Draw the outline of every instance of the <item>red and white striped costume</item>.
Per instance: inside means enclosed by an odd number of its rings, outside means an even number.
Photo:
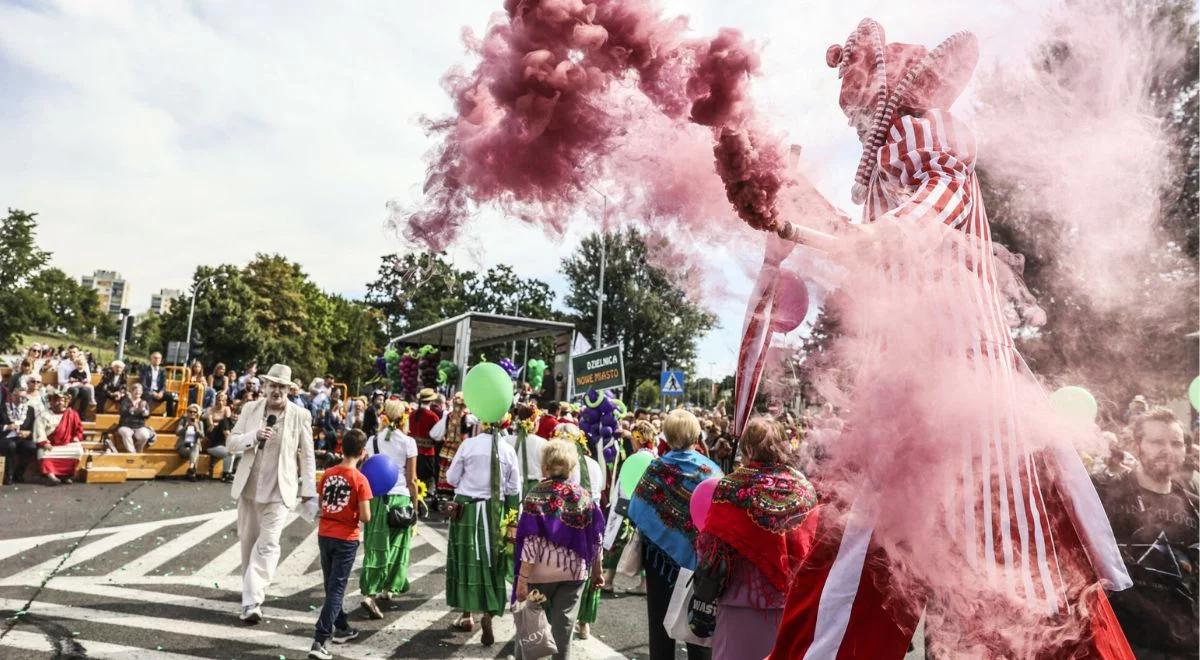
[[[981,382],[978,431],[959,443],[962,447],[961,474],[950,476],[957,488],[911,504],[941,518],[946,537],[929,539],[929,544],[944,544],[983,582],[1010,597],[1003,607],[1019,602],[1054,626],[1073,616],[1084,621],[1081,639],[1021,650],[1021,655],[1045,657],[1133,658],[1099,585],[1120,589],[1130,584],[1105,515],[1081,462],[1070,448],[1032,449],[1014,395],[1017,379],[1030,378],[1015,348],[999,302],[988,222],[974,171],[976,148],[970,132],[946,111],[934,109],[915,115],[901,114],[892,122],[885,143],[878,149],[864,208],[864,222],[937,223],[967,234],[947,244],[940,258],[953,265],[935,274],[899,268],[889,276],[915,287],[935,281],[959,294],[960,305],[945,315],[963,330],[937,349],[965,360]],[[794,581],[771,659],[902,659],[924,605],[929,604],[930,620],[960,616],[956,612],[938,611],[938,593],[928,594],[929,601],[889,593],[889,560],[875,538],[880,519],[867,496],[848,504],[849,515],[832,517],[832,508],[819,509],[804,523],[822,540]],[[877,492],[867,469],[862,493],[887,499],[889,492]],[[915,359],[882,349],[880,360]],[[991,650],[1007,657],[1002,639]],[[978,611],[962,617],[978,619]]]

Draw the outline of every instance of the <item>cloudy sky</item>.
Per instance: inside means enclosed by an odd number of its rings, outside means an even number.
[[[134,310],[144,309],[157,288],[185,288],[197,264],[244,263],[259,251],[281,252],[300,262],[320,287],[359,297],[383,255],[407,248],[384,224],[387,200],[417,200],[429,141],[416,121],[421,115],[442,116],[451,109],[438,80],[451,65],[473,65],[460,42],[463,27],[482,32],[500,0],[317,2],[161,2],[0,0],[0,205],[39,212],[41,246],[52,251],[54,264],[76,277],[99,267],[121,271],[132,286]],[[1019,57],[1027,27],[1043,7],[1036,1],[940,4],[936,13],[912,10],[929,4],[889,1],[814,2],[810,0],[677,0],[664,3],[668,12],[688,14],[695,32],[708,35],[724,25],[739,28],[762,46],[764,75],[754,86],[757,102],[816,167],[817,186],[849,211],[848,191],[859,146],[836,106],[836,77],[823,63],[826,46],[842,41],[860,18],[871,15],[887,28],[889,40],[935,44],[957,29],[972,29],[981,39],[986,63]],[[556,241],[495,213],[483,213],[471,232],[476,246],[505,245],[505,249],[456,250],[454,259],[463,267],[510,263],[521,275],[543,278],[562,291],[557,261],[572,249],[587,228],[579,227]],[[742,311],[736,300],[713,302],[724,327],[702,342],[701,373],[731,371]],[[734,289],[748,290],[750,283],[735,275]]]

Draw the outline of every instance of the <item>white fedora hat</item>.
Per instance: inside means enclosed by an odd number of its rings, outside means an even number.
[[[275,383],[289,386],[293,384],[292,379],[291,370],[289,366],[277,363],[272,365],[268,372],[259,376],[261,379]]]

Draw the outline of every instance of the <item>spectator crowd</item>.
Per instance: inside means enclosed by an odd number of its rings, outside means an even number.
[[[646,596],[653,659],[674,657],[675,640],[661,621],[680,571],[697,572],[698,585],[709,581],[716,607],[711,648],[689,645],[688,657],[739,657],[745,645],[722,635],[732,629],[752,630],[767,651],[782,604],[779,576],[754,573],[755,561],[737,562],[736,540],[722,539],[719,524],[702,534],[676,522],[692,488],[704,477],[724,475],[751,494],[764,474],[772,484],[789,483],[791,517],[777,520],[779,535],[793,532],[797,518],[820,499],[823,462],[844,427],[837,411],[829,404],[797,411],[770,404],[737,439],[724,401],[708,409],[666,410],[636,408],[619,420],[616,432],[621,460],[646,451],[656,462],[635,493],[613,493],[617,482],[579,429],[580,405],[539,396],[523,383],[516,387],[511,414],[494,425],[480,424],[459,395],[426,388],[410,399],[380,389],[353,396],[330,374],[288,384],[288,400],[310,412],[317,469],[353,466],[356,459],[344,452],[347,435],[353,455],[389,454],[402,470],[395,487],[363,506],[366,550],[359,608],[369,618],[384,618],[383,604],[407,590],[408,549],[412,534],[387,523],[392,510],[411,507],[417,516],[441,515],[452,521],[446,597],[461,613],[454,625],[466,631],[482,624],[485,644],[491,639],[491,620],[512,597],[524,601],[535,590],[543,598],[555,638],[569,646],[571,635],[589,636],[601,592],[614,592],[615,575],[630,546],[639,546],[639,585],[627,593]],[[240,373],[219,362],[209,370],[198,360],[187,366],[183,387],[170,388],[160,353],[141,366],[114,361],[98,369],[91,355],[71,345],[58,350],[38,345],[16,360],[2,385],[4,405],[0,410],[0,454],[5,458],[4,483],[18,482],[33,464],[48,484],[70,483],[81,457],[84,422],[99,413],[119,415],[109,451],[140,452],[160,439],[148,421],[157,409],[172,417],[183,406],[173,442],[194,481],[202,453],[222,461],[224,473],[207,476],[231,481],[239,458],[225,447],[244,404],[264,396],[257,363],[244,364]],[[1200,462],[1194,422],[1137,395],[1124,410],[1102,409],[1098,425],[1106,452],[1081,456],[1096,486],[1134,587],[1111,595],[1111,604],[1137,657],[1198,657],[1197,581]],[[497,531],[496,543],[514,556],[499,569],[479,563],[476,530],[492,512],[478,503],[495,502],[498,509],[538,517],[569,511],[581,521],[598,512],[600,524],[619,499],[628,505],[628,520],[602,552],[597,538],[562,539],[516,529],[515,517]],[[323,613],[325,639],[343,634],[341,610]],[[728,510],[729,529],[738,529],[738,511]],[[573,554],[553,553],[564,542]],[[491,447],[492,430],[502,444]],[[788,556],[786,543],[774,556]],[[53,372],[55,387],[43,384]]]

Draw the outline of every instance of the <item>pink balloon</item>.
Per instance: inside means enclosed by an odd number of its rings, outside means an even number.
[[[803,279],[793,273],[786,271],[780,271],[779,280],[777,284],[776,302],[772,316],[771,330],[776,332],[787,333],[797,328],[803,321],[807,314],[809,303],[807,288]]]
[[[721,477],[712,477],[699,483],[693,491],[689,506],[691,518],[698,531],[703,531],[704,523],[711,507],[716,487]]]

